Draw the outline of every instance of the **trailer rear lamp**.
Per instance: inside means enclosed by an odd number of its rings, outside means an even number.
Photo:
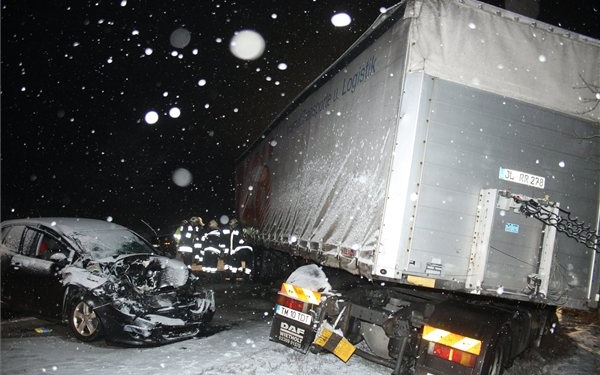
[[[302,301],[297,300],[293,298],[280,294],[278,294],[276,302],[276,304],[286,307],[293,310],[303,312],[309,310],[306,308],[308,304]]]
[[[475,367],[477,359],[477,355],[462,351],[439,343],[429,342],[428,353],[430,355],[459,364],[463,366],[471,368]]]
[[[435,343],[441,344],[452,348],[458,350],[472,354],[479,355],[481,351],[482,342],[479,340],[471,338],[427,325],[423,325],[423,332],[422,336],[424,340]]]

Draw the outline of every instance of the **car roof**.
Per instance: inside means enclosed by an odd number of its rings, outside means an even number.
[[[95,219],[63,217],[45,217],[41,218],[32,218],[7,220],[2,222],[2,226],[11,225],[42,225],[51,228],[57,232],[68,234],[76,232],[82,232],[103,230],[127,230],[128,228],[111,222]]]

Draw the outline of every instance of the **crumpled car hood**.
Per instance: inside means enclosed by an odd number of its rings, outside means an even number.
[[[179,288],[185,285],[188,281],[190,277],[190,270],[180,261],[160,256],[141,255],[133,256],[127,256],[118,258],[110,268],[111,275],[128,281],[137,292],[142,293],[170,287],[175,288]]]
[[[123,314],[137,317],[158,314],[172,317],[207,309],[204,302],[207,298],[212,301],[212,293],[208,296],[207,291],[203,290],[197,277],[190,273],[189,269],[180,261],[157,255],[138,254],[122,256],[115,259],[110,258],[95,262],[89,262],[85,268],[73,266],[66,267],[63,271],[63,284],[68,285],[78,285],[90,290],[95,297],[111,305]],[[214,311],[214,303],[210,302],[208,309]]]
[[[187,267],[181,262],[177,260],[155,255],[139,254],[141,255],[131,255],[105,259],[95,262],[88,263],[85,268],[74,265],[65,267],[62,272],[63,285],[75,284],[90,289],[99,287],[109,282],[114,283],[126,283],[140,293],[157,290],[168,287],[179,288],[186,284],[191,276]]]

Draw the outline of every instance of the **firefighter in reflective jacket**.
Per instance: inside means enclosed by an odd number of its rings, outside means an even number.
[[[216,273],[218,268],[218,261],[222,256],[225,246],[225,245],[221,243],[222,235],[221,231],[216,220],[211,220],[208,225],[208,229],[204,233],[201,238],[202,246],[200,255],[202,264],[202,271],[208,273]]]
[[[189,267],[191,267],[194,257],[195,252],[200,253],[202,245],[200,241],[200,230],[204,225],[200,217],[192,217],[187,224],[182,225],[179,229],[180,238],[178,243],[177,256]]]
[[[244,238],[243,232],[236,219],[232,219],[229,224],[229,228],[223,228],[222,233],[229,239],[225,253],[225,270],[230,272],[233,279],[240,277],[248,279],[252,271],[253,248],[247,244]]]
[[[181,224],[176,230],[173,236],[177,247],[179,246],[179,243],[181,239],[181,233],[184,227],[184,226],[188,224],[188,221],[184,219],[185,220],[182,220]]]

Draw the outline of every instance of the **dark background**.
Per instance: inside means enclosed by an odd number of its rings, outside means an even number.
[[[236,1],[183,0],[177,1],[31,1],[11,0],[1,2],[1,219],[42,216],[72,216],[111,219],[141,232],[148,231],[142,220],[163,233],[170,233],[181,219],[198,214],[207,220],[225,215],[234,217],[233,165],[235,160],[283,108],[352,44],[380,13],[380,8],[394,5],[397,1],[352,0]],[[593,0],[526,0],[516,3],[538,19],[591,37],[600,38],[600,2]],[[234,33],[244,29],[255,29],[266,40],[266,50],[258,60],[241,61],[229,52],[229,42]],[[191,33],[191,42],[185,48],[173,48],[168,40],[172,32],[181,26]],[[347,28],[335,28],[330,21],[331,15],[341,11],[349,13],[354,21]],[[172,175],[180,167],[192,173],[193,182],[183,188],[173,182]],[[150,109],[160,113],[160,120],[151,126],[143,118]],[[489,3],[516,10],[514,1],[489,1]],[[171,107],[179,107],[182,113],[178,119],[166,115]],[[288,65],[286,71],[276,68],[282,62]],[[145,48],[152,48],[152,55],[145,55]],[[206,79],[206,85],[198,86],[199,79]]]

